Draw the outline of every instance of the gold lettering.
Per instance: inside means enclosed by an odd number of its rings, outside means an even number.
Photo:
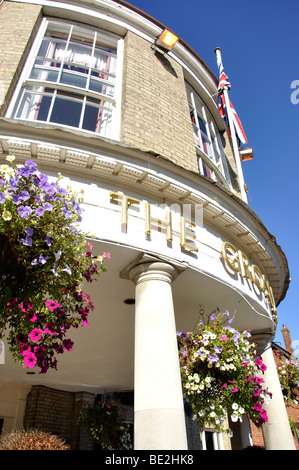
[[[276,308],[275,301],[272,289],[269,282],[256,265],[250,265],[247,256],[241,251],[236,249],[233,244],[225,241],[222,245],[222,256],[227,266],[232,270],[241,274],[243,278],[248,278],[259,290],[259,291],[264,293],[264,298],[267,299],[270,304],[274,319],[277,324],[277,313]]]
[[[251,273],[249,269],[249,262],[247,257],[243,252],[239,250],[238,252],[240,267],[240,269],[242,277],[249,279],[251,282],[252,280],[252,278]]]
[[[265,288],[265,279],[260,270],[256,265],[251,265],[250,268],[249,268],[252,275],[252,281],[256,286],[259,290],[260,292],[264,292]]]
[[[191,251],[198,251],[198,247],[194,246],[194,241],[196,240],[196,236],[193,231],[192,229],[196,227],[195,223],[194,223],[188,219],[184,218],[186,217],[181,216],[181,246],[185,249]]]
[[[115,200],[115,199],[121,201],[121,225],[127,228],[128,218],[128,209],[132,204],[136,204],[138,205],[141,203],[138,199],[123,195],[123,194],[112,192],[110,192],[110,197]]]
[[[160,219],[152,217],[151,214],[151,208],[150,204],[146,202],[145,205],[145,229],[146,233],[150,235],[151,233],[151,225],[154,224],[158,226],[159,227],[166,227],[166,235],[167,241],[173,241],[172,226],[172,217],[171,212],[167,207],[166,212],[166,220],[164,221]]]
[[[222,255],[226,264],[227,264],[229,268],[236,272],[240,272],[240,265],[239,261],[238,252],[234,246],[230,243],[228,242],[224,242],[222,246]]]
[[[266,299],[267,298],[269,300],[274,316],[276,315],[276,308],[275,301],[272,289],[270,285],[268,280],[266,279],[264,275],[263,274],[263,278],[265,285],[265,289],[264,294]]]

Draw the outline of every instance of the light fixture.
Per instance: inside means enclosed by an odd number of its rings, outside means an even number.
[[[135,303],[135,299],[133,298],[128,298],[124,300],[123,303],[127,305],[134,305]]]
[[[253,149],[249,147],[242,147],[238,149],[241,156],[241,160],[244,161],[250,160],[253,159]]]
[[[171,50],[174,45],[178,42],[179,38],[174,34],[170,31],[166,29],[164,29],[164,30],[160,35],[155,41],[155,45],[163,49],[168,51]]]

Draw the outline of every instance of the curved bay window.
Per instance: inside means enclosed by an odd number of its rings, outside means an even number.
[[[44,20],[41,29],[41,38],[37,38],[36,52],[30,57],[22,79],[20,94],[12,116],[18,119],[59,124],[94,132],[101,135],[111,136],[113,114],[115,110],[116,98],[115,94],[118,38],[112,34],[75,25],[54,21]]]
[[[219,133],[213,120],[209,112],[197,94],[187,82],[186,84],[190,114],[193,129],[194,141],[197,150],[199,170],[199,173],[216,181],[225,182],[231,185],[226,158]]]

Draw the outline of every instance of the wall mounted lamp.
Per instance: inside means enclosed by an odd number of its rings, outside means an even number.
[[[240,150],[239,151],[241,158],[242,161],[245,161],[253,159],[253,149],[249,147],[242,147],[238,149]]]
[[[174,45],[178,42],[179,38],[174,34],[170,31],[166,29],[164,29],[164,30],[160,35],[155,41],[154,45],[166,51],[170,51]]]

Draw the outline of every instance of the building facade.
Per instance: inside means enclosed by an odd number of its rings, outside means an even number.
[[[217,308],[231,311],[235,328],[250,329],[264,356],[275,335],[276,323],[276,306],[285,296],[289,281],[288,263],[283,252],[262,222],[247,204],[240,161],[235,156],[217,105],[218,80],[200,57],[181,38],[169,52],[157,46],[157,39],[165,28],[159,21],[122,0],[58,0],[4,0],[0,7],[0,159],[4,162],[7,155],[15,155],[18,164],[30,159],[36,161],[42,171],[53,176],[61,173],[72,188],[84,191],[84,211],[82,229],[93,235],[94,250],[111,252],[107,273],[89,290],[96,307],[89,327],[78,331],[74,350],[62,359],[57,370],[41,376],[36,370],[30,373],[14,363],[7,352],[1,368],[0,411],[3,433],[21,425],[36,426],[43,421],[43,428],[65,435],[74,448],[84,448],[85,438],[76,427],[76,417],[81,406],[98,394],[134,392],[134,415],[127,419],[134,422],[134,449],[175,449],[204,448],[232,448],[231,443],[211,430],[192,431],[192,424],[184,411],[176,344],[176,330],[191,331],[200,319]],[[277,390],[264,432],[266,448],[292,448],[292,440],[281,396]],[[267,381],[270,389],[276,372],[269,358]],[[243,430],[240,448],[247,446],[249,433]],[[63,412],[53,405],[64,401]]]

